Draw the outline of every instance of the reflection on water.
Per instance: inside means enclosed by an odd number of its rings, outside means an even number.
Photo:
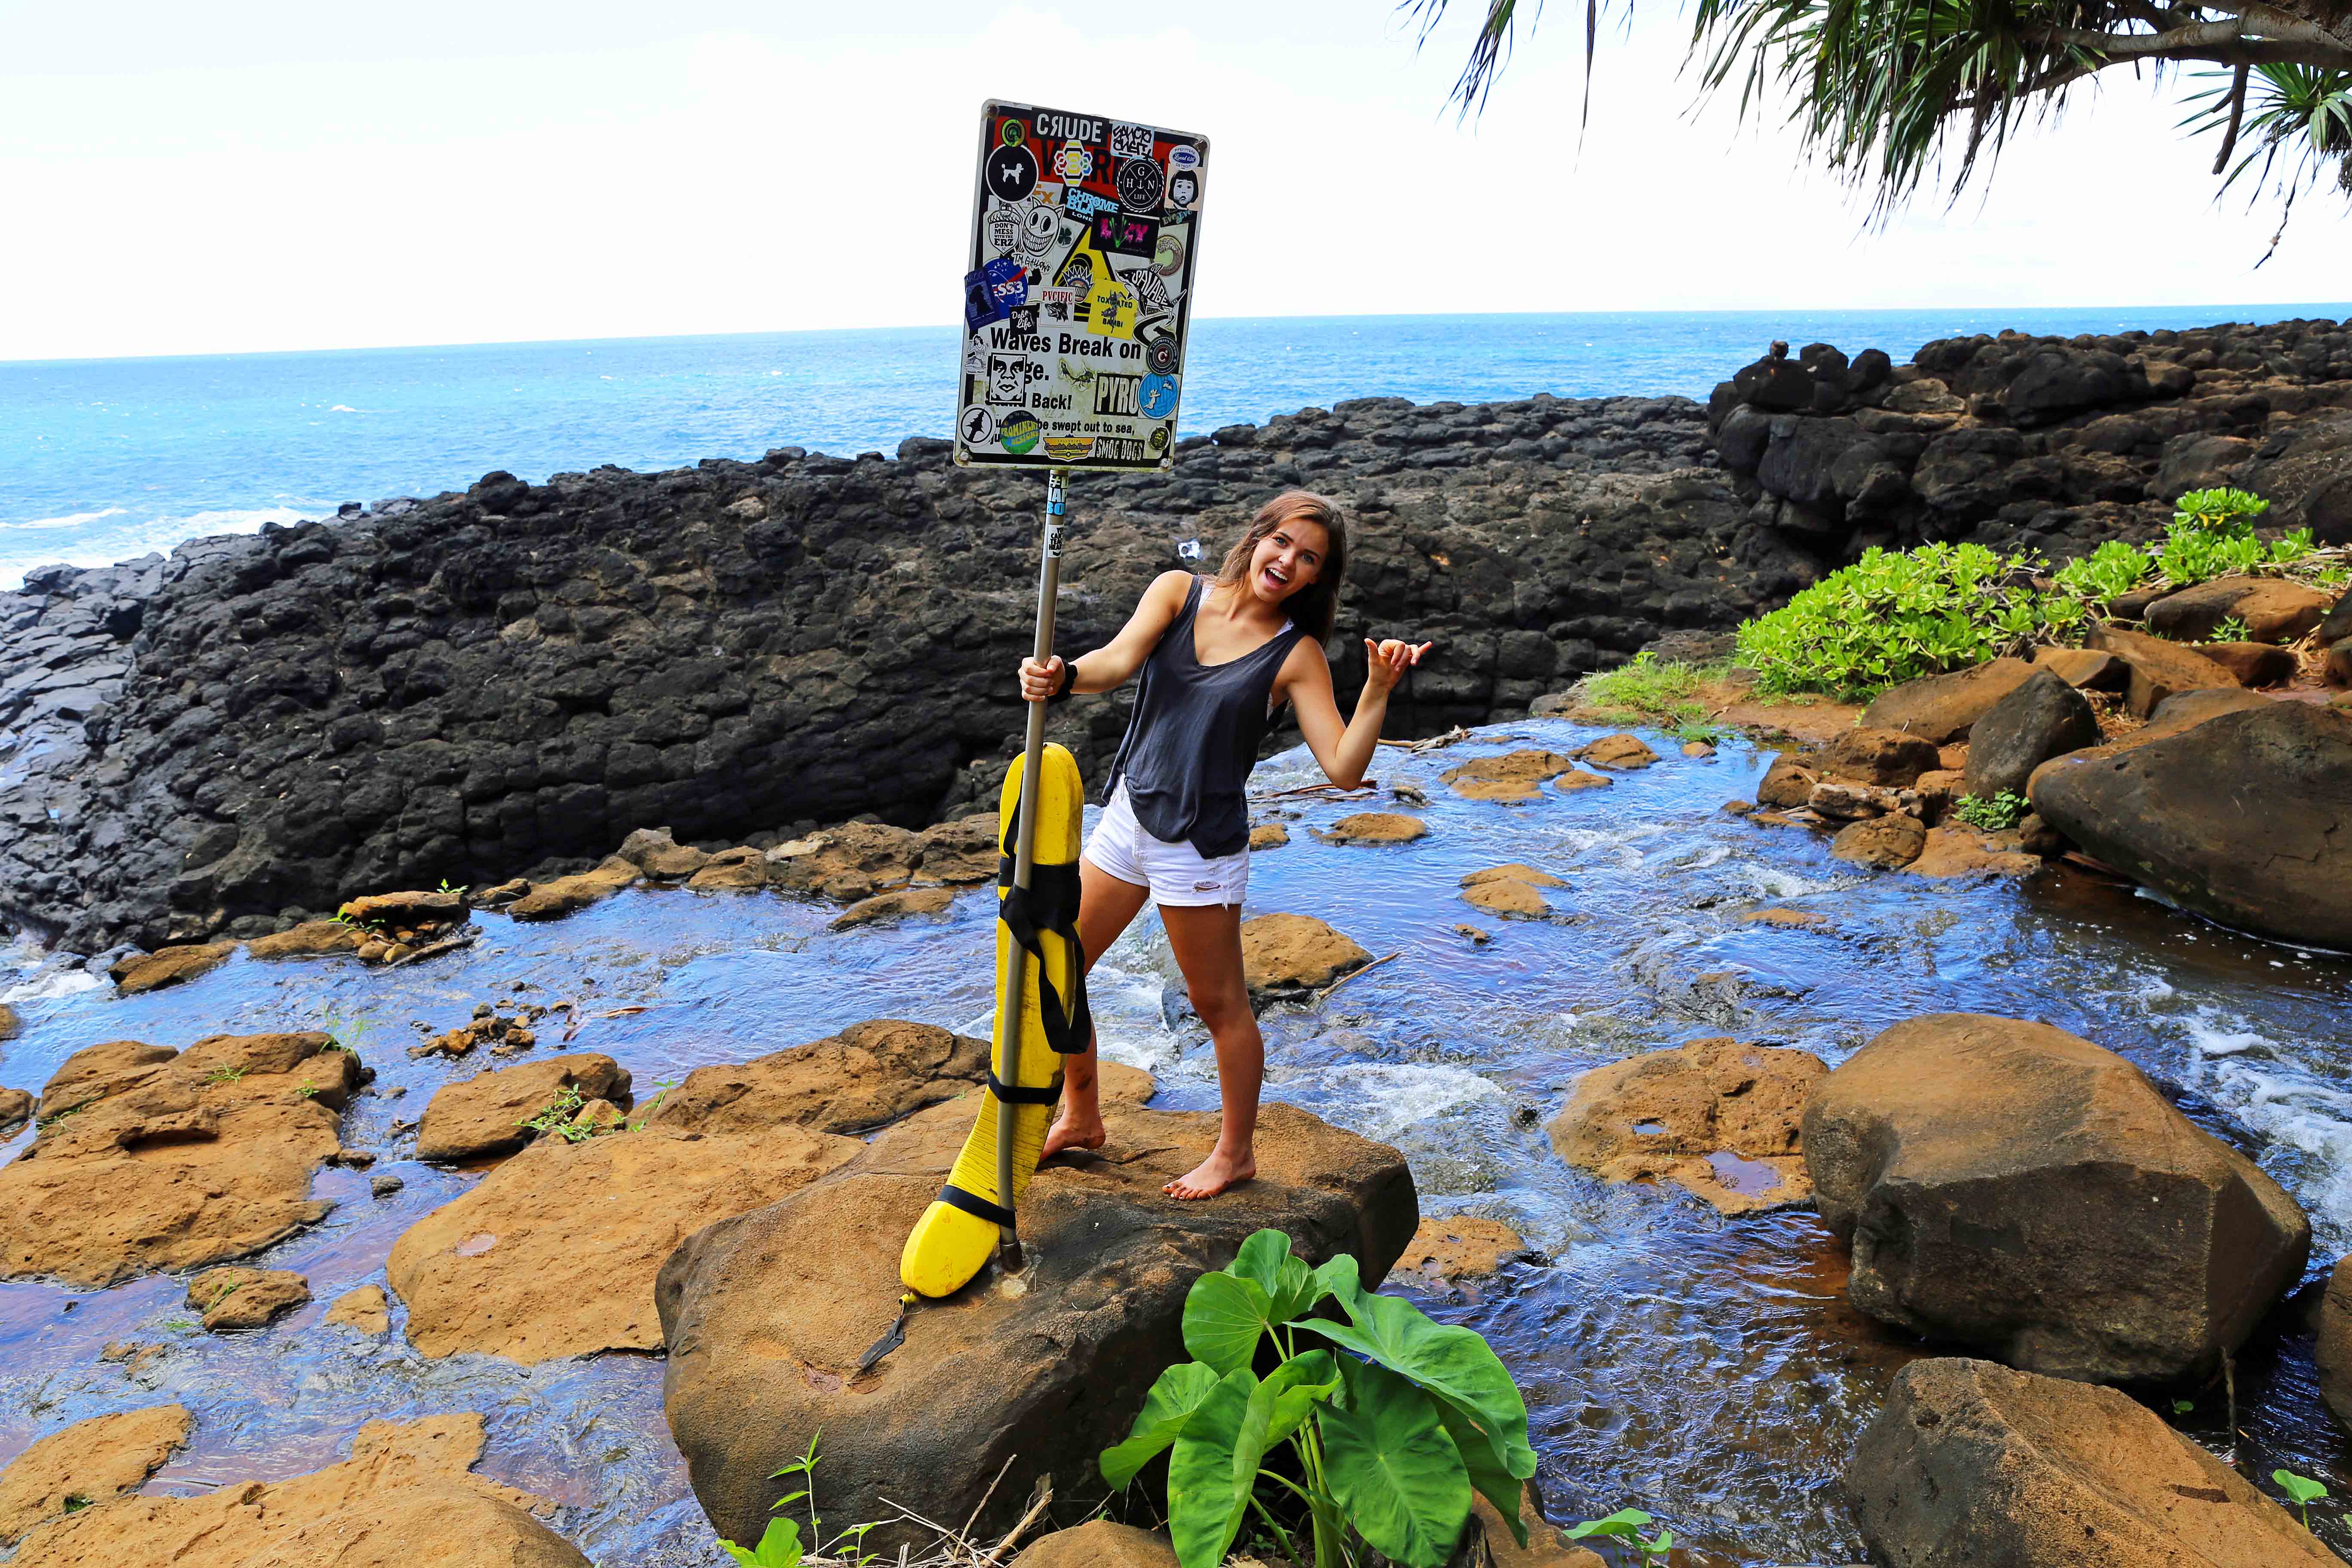
[[[1754,827],[1718,810],[1751,790],[1768,758],[1742,745],[1620,776],[1617,786],[1509,806],[1454,801],[1436,775],[1469,755],[1526,742],[1570,751],[1595,731],[1531,721],[1429,756],[1384,752],[1379,773],[1428,793],[1431,836],[1409,847],[1330,847],[1304,833],[1361,805],[1298,800],[1291,843],[1256,858],[1251,910],[1318,914],[1392,961],[1315,1005],[1268,1015],[1268,1092],[1405,1151],[1429,1211],[1504,1218],[1551,1259],[1425,1304],[1493,1338],[1527,1388],[1549,1512],[1564,1521],[1639,1503],[1692,1545],[1691,1563],[1761,1565],[1857,1561],[1837,1477],[1891,1374],[1922,1348],[1846,1307],[1842,1254],[1810,1213],[1725,1219],[1679,1190],[1609,1186],[1562,1167],[1541,1130],[1583,1070],[1637,1053],[1716,1034],[1804,1047],[1835,1062],[1892,1022],[1927,1011],[1973,1010],[2042,1019],[2118,1050],[2179,1091],[2191,1115],[2245,1146],[2312,1212],[2325,1261],[2352,1232],[2351,963],[2241,939],[2095,879],[2062,872],[2025,888],[1857,871],[1801,829]],[[990,1014],[991,900],[967,896],[943,919],[834,934],[827,908],[773,897],[631,891],[559,924],[522,927],[488,915],[474,949],[419,967],[370,974],[346,960],[231,964],[189,985],[125,1001],[35,952],[9,949],[0,988],[29,1026],[0,1053],[0,1083],[36,1089],[72,1049],[126,1036],[180,1046],[208,1033],[316,1026],[332,1014],[363,1019],[362,1057],[381,1076],[347,1118],[345,1142],[406,1184],[380,1201],[358,1173],[322,1173],[333,1215],[261,1259],[308,1275],[317,1301],[261,1334],[197,1333],[175,1280],[145,1280],[98,1294],[0,1285],[0,1457],[78,1417],[179,1398],[198,1416],[194,1446],[150,1489],[189,1494],[232,1479],[297,1474],[338,1456],[362,1420],[470,1408],[489,1417],[488,1474],[560,1501],[559,1526],[605,1568],[717,1562],[659,1412],[660,1361],[625,1354],[527,1368],[473,1355],[436,1362],[319,1323],[337,1294],[372,1281],[404,1228],[479,1177],[416,1163],[392,1126],[415,1120],[433,1089],[489,1065],[407,1058],[404,1047],[496,996],[579,1000],[590,1019],[567,1046],[547,1028],[538,1051],[604,1050],[634,1071],[641,1100],[698,1064],[753,1058],[874,1016],[905,1016],[982,1033]],[[1090,990],[1108,1054],[1160,1074],[1162,1106],[1213,1107],[1214,1058],[1197,1022],[1168,994],[1179,979],[1156,922],[1142,920],[1103,957]],[[2318,1401],[2308,1332],[2284,1311],[2240,1363],[2240,1453],[2254,1476],[2284,1464],[2352,1494],[2352,1457]],[[1548,897],[1572,922],[1494,921],[1457,900],[1462,874],[1517,861],[1565,879]],[[2224,1454],[2229,1418],[2218,1388],[2175,1421]],[[1264,791],[1316,781],[1297,752],[1260,767]],[[1740,922],[1767,906],[1818,911],[1815,926]],[[100,1361],[110,1340],[163,1347],[137,1361]],[[1476,948],[1452,929],[1466,920],[1494,932]],[[2330,1504],[2322,1533],[2346,1540]]]

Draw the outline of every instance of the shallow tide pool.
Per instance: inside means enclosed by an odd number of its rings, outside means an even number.
[[[1429,837],[1404,847],[1334,847],[1311,831],[1355,810],[1399,808],[1383,789],[1352,802],[1278,795],[1321,778],[1301,751],[1258,768],[1259,814],[1286,820],[1292,843],[1254,858],[1249,913],[1291,910],[1326,919],[1388,962],[1314,1005],[1269,1012],[1267,1092],[1405,1152],[1426,1214],[1475,1213],[1508,1221],[1549,1259],[1418,1300],[1491,1338],[1528,1394],[1549,1514],[1564,1522],[1636,1504],[1673,1526],[1689,1565],[1786,1565],[1860,1561],[1837,1480],[1889,1377],[1927,1347],[1863,1319],[1843,1301],[1843,1256],[1811,1213],[1726,1219],[1678,1190],[1611,1186],[1559,1163],[1542,1130],[1583,1070],[1634,1054],[1716,1035],[1805,1047],[1834,1064],[1895,1021],[1929,1011],[1978,1011],[2044,1020],[2125,1054],[2178,1093],[2192,1117],[2254,1154],[2313,1216],[2316,1279],[2352,1230],[2352,961],[2242,939],[2104,881],[2058,870],[2030,883],[1940,882],[1847,866],[1806,829],[1755,826],[1719,809],[1751,792],[1771,754],[1740,742],[1697,760],[1652,734],[1662,761],[1601,788],[1512,805],[1457,801],[1437,776],[1467,758],[1530,744],[1569,752],[1601,731],[1541,720],[1490,729],[1444,751],[1381,751],[1379,781],[1424,791]],[[59,956],[6,949],[0,990],[27,1027],[0,1051],[0,1083],[37,1091],[68,1054],[125,1037],[182,1047],[206,1034],[340,1026],[379,1076],[345,1119],[344,1145],[379,1154],[371,1172],[322,1171],[316,1193],[339,1204],[326,1222],[250,1261],[305,1273],[315,1301],[257,1334],[202,1334],[174,1278],[89,1293],[35,1283],[0,1285],[0,1461],[74,1419],[178,1399],[197,1416],[191,1447],[149,1484],[160,1495],[303,1472],[340,1458],[364,1420],[476,1409],[489,1419],[485,1473],[559,1502],[557,1526],[604,1568],[721,1563],[666,1432],[658,1358],[618,1354],[523,1368],[493,1357],[422,1358],[395,1333],[377,1346],[317,1321],[343,1290],[374,1281],[403,1229],[480,1176],[415,1163],[393,1124],[416,1119],[434,1089],[500,1062],[408,1058],[405,1048],[493,999],[578,1000],[585,1021],[568,1045],[551,1018],[534,1055],[603,1050],[633,1071],[639,1105],[697,1065],[749,1058],[884,1016],[987,1033],[993,900],[965,895],[944,918],[835,934],[831,907],[770,895],[631,890],[564,921],[529,927],[486,913],[474,948],[404,970],[370,973],[350,959],[232,963],[187,985],[125,1000]],[[1165,1108],[1214,1107],[1213,1054],[1186,1009],[1159,924],[1147,914],[1097,964],[1091,991],[1106,1054],[1154,1071]],[[2237,1458],[2257,1478],[2282,1464],[2352,1494],[2352,1451],[2318,1399],[2309,1332],[2283,1310],[2240,1358]],[[1555,872],[1559,921],[1497,921],[1457,900],[1463,874],[1511,861]],[[2174,1421],[2228,1458],[2229,1426],[2218,1387]],[[1776,905],[1820,911],[1821,927],[1739,925],[1739,915]],[[165,1347],[131,1372],[99,1352],[126,1340]],[[2352,1542],[2334,1502],[2312,1519],[2339,1551]],[[388,1173],[406,1185],[378,1201],[368,1179]],[[1465,921],[1494,934],[1475,947],[1454,930]]]

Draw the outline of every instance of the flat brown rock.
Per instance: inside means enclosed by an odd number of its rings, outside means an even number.
[[[1488,1276],[1528,1250],[1524,1239],[1504,1222],[1475,1215],[1423,1217],[1396,1266],[1401,1270],[1448,1282],[1465,1278]]]
[[[477,1414],[433,1415],[403,1425],[375,1420],[360,1428],[349,1460],[278,1482],[233,1481],[194,1499],[136,1496],[76,1513],[35,1533],[12,1568],[118,1568],[163,1563],[181,1568],[593,1568],[586,1558],[532,1515],[553,1512],[553,1504],[467,1473],[485,1447],[483,1418]]]
[[[82,1104],[155,1080],[180,1054],[172,1048],[134,1040],[117,1040],[87,1047],[70,1055],[59,1065],[42,1090],[43,1100],[53,1116]]]
[[[583,1100],[605,1100],[626,1108],[631,1102],[631,1075],[609,1057],[594,1053],[579,1053],[489,1070],[438,1089],[429,1101],[418,1131],[416,1155],[422,1159],[447,1161],[510,1152],[536,1135],[520,1123],[537,1117],[573,1089]]]
[[[358,1058],[321,1033],[208,1037],[163,1062],[152,1061],[153,1047],[121,1041],[79,1053],[61,1067],[51,1117],[30,1147],[0,1172],[0,1279],[51,1275],[77,1287],[100,1288],[145,1273],[202,1267],[254,1252],[320,1219],[332,1205],[310,1195],[316,1168],[340,1153],[339,1118],[361,1078]],[[81,1072],[92,1063],[111,1071]]]
[[[1255,1003],[1299,994],[1319,989],[1370,962],[1371,954],[1359,944],[1318,919],[1292,913],[1275,913],[1243,921],[1240,928],[1245,981]]]
[[[1177,1568],[1178,1560],[1168,1536],[1100,1519],[1040,1537],[1013,1560],[1013,1568]]]
[[[2273,1500],[2143,1405],[2114,1389],[2013,1371],[1979,1360],[1943,1357],[1913,1362],[1897,1374],[1880,1412],[1858,1440],[1845,1486],[1873,1562],[1917,1568],[1950,1563],[2002,1564],[2023,1568],[2340,1568],[2340,1562]]]
[[[1398,813],[1360,813],[1339,819],[1318,836],[1328,842],[1344,844],[1387,844],[1411,842],[1427,836],[1427,826],[1419,818]]]
[[[2127,665],[2126,706],[2134,716],[2146,718],[2167,699],[2179,692],[2211,688],[2235,688],[2241,684],[2227,668],[2186,647],[2143,633],[2108,625],[2095,625],[2088,633],[2089,646],[2114,654]]]
[[[166,947],[151,955],[130,957],[117,963],[110,972],[121,995],[135,995],[189,981],[219,967],[236,952],[236,942],[221,942],[198,946]]]
[[[319,956],[356,952],[363,941],[362,933],[349,923],[328,919],[305,922],[280,932],[253,940],[247,944],[248,953],[257,959],[274,959],[304,956]]]
[[[956,889],[946,885],[903,889],[859,900],[828,923],[831,930],[845,930],[919,915],[934,915],[945,912],[953,903]]]
[[[1568,1163],[1613,1182],[1675,1181],[1727,1215],[1803,1203],[1812,1191],[1803,1167],[1801,1121],[1807,1096],[1829,1069],[1809,1052],[1717,1038],[1638,1056],[1587,1072],[1547,1130],[1556,1153]]]
[[[87,1418],[40,1438],[0,1471],[0,1547],[14,1547],[38,1526],[67,1517],[70,1512],[134,1492],[184,1445],[193,1424],[189,1411],[174,1404]]]
[[[189,1279],[184,1305],[202,1314],[202,1327],[209,1332],[228,1332],[261,1328],[277,1316],[309,1303],[312,1297],[307,1280],[298,1272],[233,1266],[207,1268]]]
[[[2128,667],[2113,654],[2096,649],[2044,647],[2034,649],[2033,664],[2048,668],[2077,689],[2122,690],[2127,682]]]
[[[470,912],[461,893],[433,890],[413,890],[360,897],[346,901],[337,912],[370,931],[382,931],[401,942],[411,942],[470,920]]]
[[[1757,787],[1757,801],[1759,805],[1787,809],[1806,805],[1819,780],[1816,773],[1791,756],[1784,754],[1775,758]]]
[[[562,918],[602,900],[641,879],[642,874],[638,868],[615,855],[591,870],[532,886],[530,891],[506,906],[505,913],[517,921],[534,921]]]
[[[1467,889],[1496,881],[1513,881],[1537,888],[1563,888],[1570,885],[1564,879],[1523,863],[1513,863],[1471,872],[1460,878],[1460,885]]]
[[[1561,773],[1552,780],[1552,787],[1560,793],[1571,794],[1589,789],[1611,787],[1614,781],[1602,775],[1579,769],[1572,769]]]
[[[1822,777],[1885,788],[1909,787],[1922,773],[1941,768],[1940,744],[1902,731],[1864,726],[1846,731],[1813,759]]]
[[[1544,750],[1522,750],[1502,754],[1471,759],[1441,774],[1441,780],[1465,798],[1486,801],[1522,801],[1535,798],[1542,783],[1571,769],[1573,759]]]
[[[1864,727],[1904,731],[1938,747],[1966,738],[1977,721],[2011,689],[2031,677],[2034,666],[2016,658],[1999,658],[1966,669],[1916,679],[1888,689],[1866,708],[1860,721]]]
[[[1880,1034],[1814,1089],[1804,1111],[1803,1146],[1824,1223],[1853,1249],[1849,1297],[1860,1310],[1927,1338],[1977,1346],[2024,1369],[2092,1381],[2168,1381],[2201,1374],[2236,1347],[2301,1271],[2311,1229],[2294,1202],[2253,1163],[2194,1125],[2123,1058],[2045,1024],[1949,1013],[1910,1019]]]
[[[2040,857],[2024,852],[2015,831],[1990,832],[1955,824],[1927,830],[1919,854],[1903,868],[1906,873],[1938,879],[1981,876],[2024,878],[2036,874],[2043,868]]]
[[[1746,912],[1737,917],[1735,924],[1765,924],[1780,927],[1797,928],[1814,927],[1828,924],[1827,917],[1816,911],[1789,908],[1771,908]]]
[[[1282,823],[1259,824],[1251,830],[1248,847],[1255,852],[1287,846],[1290,840],[1287,829]]]
[[[332,1302],[321,1321],[328,1325],[349,1327],[365,1335],[375,1336],[387,1332],[390,1327],[389,1302],[384,1288],[376,1284],[353,1288]]]
[[[2264,644],[2294,643],[2321,624],[2336,601],[2333,595],[2305,584],[2273,577],[2234,576],[2214,579],[2171,594],[2148,605],[2143,619],[2152,632],[2178,641],[2202,642],[2212,637],[2225,620],[2234,617],[2246,626],[2251,642]]]
[[[698,1067],[663,1096],[646,1119],[649,1129],[752,1136],[785,1126],[842,1135],[866,1132],[942,1100],[954,1099],[985,1079],[990,1042],[928,1025],[885,1019],[862,1022],[822,1039],[740,1063]]]
[[[1918,819],[1906,815],[1893,814],[1851,823],[1837,833],[1832,842],[1832,853],[1841,858],[1883,868],[1898,869],[1916,859],[1926,847],[1927,830]]]
[[[1500,917],[1517,919],[1541,919],[1553,911],[1536,885],[1508,878],[1493,878],[1465,886],[1459,896],[1475,908]]]
[[[699,891],[744,891],[762,889],[770,884],[770,871],[762,851],[745,847],[725,850],[707,858],[706,863],[689,876],[686,884],[689,889]]]
[[[924,856],[924,841],[912,831],[884,825],[851,822],[825,830],[769,853],[772,874],[778,886],[845,902],[853,902],[910,884]]]
[[[1161,1113],[1106,1100],[1104,1149],[1041,1167],[1021,1206],[1026,1268],[1012,1279],[992,1270],[950,1299],[922,1303],[906,1324],[904,1342],[869,1366],[865,1358],[900,1317],[899,1250],[961,1147],[972,1120],[967,1105],[939,1105],[885,1132],[848,1164],[784,1200],[697,1232],[663,1266],[656,1293],[668,1347],[664,1405],[698,1498],[721,1538],[753,1541],[787,1486],[772,1474],[822,1427],[826,1510],[845,1519],[894,1519],[884,1495],[929,1518],[965,1520],[1011,1459],[971,1533],[992,1540],[1013,1522],[1040,1474],[1052,1474],[1057,1512],[1082,1519],[1106,1494],[1097,1463],[1101,1449],[1123,1437],[1159,1372],[1181,1359],[1183,1300],[1200,1272],[1231,1262],[1243,1239],[1264,1226],[1282,1228],[1309,1262],[1353,1251],[1367,1281],[1378,1281],[1408,1243],[1419,1217],[1402,1156],[1278,1101],[1265,1104],[1258,1129],[1258,1176],[1206,1204],[1181,1205],[1160,1189],[1205,1156],[1218,1134],[1215,1112]],[[889,1560],[916,1532],[886,1525],[865,1542]]]
[[[654,1300],[655,1276],[677,1246],[703,1226],[776,1201],[864,1152],[856,1140],[773,1123],[752,1131],[711,1135],[667,1130],[607,1134],[577,1143],[546,1138],[508,1160],[460,1196],[426,1215],[400,1237],[388,1261],[388,1281],[407,1305],[406,1336],[428,1357],[470,1352],[498,1355],[526,1363],[606,1351],[660,1351],[664,1343]]]
[[[928,827],[917,835],[920,844],[919,879],[924,881],[961,886],[993,882],[999,874],[1002,855],[999,812],[991,811]]]
[[[1601,738],[1581,748],[1574,753],[1575,760],[1598,767],[1619,771],[1630,771],[1645,768],[1658,761],[1658,754],[1638,738],[1629,733],[1621,732]]]
[[[2276,687],[2290,683],[2298,673],[2298,661],[2291,647],[2250,641],[2246,642],[2208,642],[2197,644],[2195,651],[2230,671],[2239,683],[2250,689]]]

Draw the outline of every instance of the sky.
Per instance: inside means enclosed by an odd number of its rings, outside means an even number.
[[[1192,0],[1181,5],[807,4],[805,0],[410,0],[399,6],[322,6],[314,0],[122,0],[101,7],[0,0],[0,178],[10,229],[0,260],[0,361],[949,323],[957,319],[980,104],[992,95],[1207,133],[1198,309],[1202,316],[2167,304],[2236,307],[2345,299],[2352,222],[2339,195],[2306,195],[2276,257],[2256,271],[2277,215],[2214,195],[2210,145],[2181,135],[2179,93],[2116,73],[2060,125],[2012,146],[1986,195],[1925,197],[1885,229],[1834,180],[1802,169],[1785,129],[1738,121],[1727,103],[1693,114],[1682,11],[1654,4],[1604,31],[1588,132],[1580,138],[1581,8],[1563,4],[1520,45],[1482,118],[1461,125],[1444,102],[1467,41],[1474,0],[1427,45],[1384,0]]]

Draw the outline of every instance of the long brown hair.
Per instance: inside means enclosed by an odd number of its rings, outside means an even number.
[[[1335,624],[1339,595],[1346,568],[1347,541],[1344,518],[1339,504],[1328,497],[1304,490],[1287,490],[1262,506],[1240,541],[1226,554],[1215,580],[1220,587],[1234,590],[1245,578],[1255,545],[1284,525],[1298,521],[1318,523],[1327,531],[1328,544],[1317,580],[1289,595],[1281,605],[1288,618],[1319,644],[1328,642]]]

